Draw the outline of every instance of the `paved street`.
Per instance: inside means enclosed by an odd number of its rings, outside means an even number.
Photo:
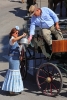
[[[24,23],[26,23],[23,19],[22,17],[25,15],[26,15],[26,3],[23,3],[22,5],[21,0],[0,0],[0,100],[64,100],[62,99],[67,100],[67,85],[65,84],[59,95],[55,97],[48,97],[43,95],[39,90],[36,84],[34,77],[33,77],[29,75],[27,77],[24,81],[24,92],[23,90],[22,94],[15,96],[9,96],[8,93],[3,92],[1,89],[2,84],[7,70],[9,66],[8,67],[8,62],[6,58],[5,60],[5,55],[7,55],[8,49],[7,50],[9,38],[8,36],[11,29],[17,25],[20,27],[20,34],[22,34],[23,26]],[[41,4],[40,5],[40,0],[37,0],[38,5],[39,7],[43,6],[47,6],[47,0],[41,0]],[[67,84],[67,79],[65,79],[64,80]]]

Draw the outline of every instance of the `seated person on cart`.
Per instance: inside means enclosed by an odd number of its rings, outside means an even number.
[[[56,14],[50,9],[46,7],[38,8],[33,5],[31,5],[29,9],[29,10],[31,17],[30,34],[29,32],[30,35],[28,39],[28,43],[29,42],[32,40],[33,35],[35,35],[35,26],[39,26],[37,27],[41,28],[42,31],[42,35],[46,42],[49,46],[49,47],[52,52],[52,39],[51,34],[55,34],[54,35],[57,40],[62,40],[63,38],[63,36],[61,32],[60,27],[58,21],[59,23],[59,20]]]

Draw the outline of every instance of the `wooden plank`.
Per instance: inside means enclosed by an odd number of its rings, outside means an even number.
[[[65,52],[67,52],[67,40],[53,40],[52,43],[52,53]]]

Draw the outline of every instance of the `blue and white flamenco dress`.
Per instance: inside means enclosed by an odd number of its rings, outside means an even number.
[[[10,45],[9,48],[9,68],[6,75],[2,86],[2,90],[12,92],[22,92],[24,90],[23,83],[20,72],[20,62],[19,58],[20,54],[19,50],[19,46],[17,42],[15,42],[14,45]]]

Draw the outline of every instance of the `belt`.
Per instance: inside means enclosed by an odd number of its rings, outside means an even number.
[[[15,69],[11,70],[13,69],[9,69],[7,70],[14,71],[20,71],[18,70],[13,70]]]

